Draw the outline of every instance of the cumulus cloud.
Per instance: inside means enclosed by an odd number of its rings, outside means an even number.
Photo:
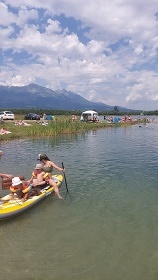
[[[144,2],[143,0],[116,0],[112,1],[100,0],[87,0],[89,1],[78,0],[77,3],[73,0],[49,0],[45,1],[39,0],[27,0],[20,1],[4,0],[0,4],[0,22],[1,30],[0,34],[1,46],[1,63],[0,84],[7,85],[25,85],[31,82],[37,82],[54,89],[61,89],[64,85],[66,89],[75,92],[92,101],[106,102],[106,104],[127,107],[133,109],[153,110],[157,109],[156,101],[158,97],[157,58],[158,50],[158,36],[157,1],[153,0]]]

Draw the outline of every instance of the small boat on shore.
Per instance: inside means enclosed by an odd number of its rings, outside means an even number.
[[[24,202],[21,201],[15,193],[15,197],[13,200],[11,194],[8,194],[1,198],[0,199],[0,220],[3,220],[11,218],[19,214],[24,212],[37,204],[52,193],[54,192],[54,187],[52,187],[48,185],[42,189],[41,190],[39,195],[36,195],[32,196],[29,198]],[[59,174],[57,175],[53,175],[52,177],[55,181],[57,185],[57,187],[60,187],[63,181],[63,175]]]

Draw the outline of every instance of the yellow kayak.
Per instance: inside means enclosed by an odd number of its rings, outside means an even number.
[[[17,196],[16,198],[16,193],[13,201],[12,198],[11,194],[9,194],[5,196],[0,199],[0,220],[2,220],[10,218],[15,216],[23,212],[40,202],[49,195],[54,192],[54,187],[48,186],[46,186],[46,187],[42,189],[39,195],[37,197],[36,195],[31,197],[24,202],[22,202]],[[63,175],[59,174],[60,175],[54,175],[52,176],[56,183],[59,188],[62,183],[63,179]]]

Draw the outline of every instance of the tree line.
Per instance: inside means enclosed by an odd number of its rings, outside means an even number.
[[[0,108],[0,111],[11,111],[15,114],[26,115],[24,114],[31,113],[35,113],[41,116],[43,116],[44,112],[47,115],[75,115],[80,116],[83,111],[79,110],[55,110],[51,109],[33,108],[23,108],[19,109],[13,108]],[[98,111],[94,109],[92,110],[97,111],[99,115],[116,115],[120,116],[125,115],[141,115],[139,114],[146,115],[158,115],[158,110],[152,111],[140,111],[142,110],[121,111],[120,112],[119,107],[115,106],[113,110],[102,111]]]

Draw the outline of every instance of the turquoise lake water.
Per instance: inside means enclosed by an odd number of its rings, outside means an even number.
[[[7,172],[16,175],[22,174],[27,178],[31,177],[31,173],[36,163],[38,154],[45,152],[57,164],[61,166],[61,162],[65,164],[68,187],[71,197],[66,194],[65,184],[63,182],[60,191],[65,200],[60,200],[53,195],[48,197],[40,204],[25,213],[10,220],[0,221],[0,246],[1,250],[0,267],[0,279],[17,280],[98,280],[158,280],[158,274],[158,150],[158,122],[140,126],[136,125],[129,127],[100,129],[91,131],[81,135],[63,136],[50,139],[26,140],[20,140],[2,143],[0,147],[4,153],[1,163],[1,172]],[[6,191],[1,190],[0,195],[4,195]]]

